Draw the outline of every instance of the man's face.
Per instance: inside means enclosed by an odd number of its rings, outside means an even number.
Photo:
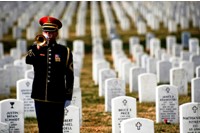
[[[58,34],[58,31],[52,31],[54,32],[50,31],[52,32],[47,31],[43,31],[43,35],[46,37],[48,41],[54,41],[56,38]]]

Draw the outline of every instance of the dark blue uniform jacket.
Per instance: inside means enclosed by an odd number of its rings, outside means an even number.
[[[39,48],[38,50],[36,45],[32,45],[30,48],[26,57],[26,63],[28,64],[32,64],[34,68],[34,77],[32,91],[31,97],[36,100],[48,102],[63,102],[67,100],[71,100],[72,98],[73,86],[74,81],[73,66],[73,59],[71,51],[67,47],[60,45],[55,42],[54,44],[49,44],[49,46],[44,46]]]

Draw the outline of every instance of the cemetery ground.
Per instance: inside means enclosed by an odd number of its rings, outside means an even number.
[[[111,117],[111,113],[108,113],[104,111],[104,98],[98,96],[98,86],[94,85],[94,83],[92,80],[92,57],[91,53],[90,53],[85,54],[85,55],[83,68],[81,74],[81,78],[82,100],[82,119],[81,133],[110,133],[112,132]],[[155,103],[139,103],[138,100],[138,95],[135,91],[135,93],[129,93],[128,86],[126,88],[126,92],[127,96],[131,96],[137,99],[137,117],[146,118],[150,119],[154,121],[155,131],[155,133],[172,133],[179,132],[179,125],[177,124],[172,124],[158,123],[160,124],[155,123],[156,118],[155,109]],[[25,121],[25,133],[37,133],[37,120],[34,118],[26,118]],[[180,96],[179,99],[179,105],[185,103],[189,102],[191,101],[190,96],[191,95],[190,90],[190,86],[189,88],[189,92],[187,96]],[[16,89],[17,88],[13,87],[11,89],[11,93],[10,98],[16,98]],[[106,58],[111,61],[113,61],[112,60],[109,54],[107,54]],[[7,98],[1,96],[0,99],[5,99]]]

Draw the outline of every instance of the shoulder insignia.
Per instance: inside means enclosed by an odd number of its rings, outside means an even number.
[[[28,52],[28,56],[31,56],[29,57],[34,56],[35,56],[35,55],[32,50],[29,50]]]

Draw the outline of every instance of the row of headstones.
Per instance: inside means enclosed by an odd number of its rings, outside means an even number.
[[[184,48],[188,48],[190,43],[190,45],[198,45],[197,44],[200,42],[194,38],[191,37],[191,33],[185,31],[181,33],[181,47]],[[167,35],[169,36],[166,36],[166,47],[167,51],[165,51],[169,54],[172,54],[173,50],[172,52],[172,46],[176,44],[177,44],[177,40],[175,36],[171,35]],[[134,44],[140,44],[140,40],[139,37],[135,36],[131,36],[133,37],[130,37],[129,42],[129,53],[131,54],[135,54],[131,51],[133,51],[133,48],[132,48]],[[156,38],[154,33],[148,32],[145,37],[146,42],[145,45],[145,50],[150,50],[150,40],[154,38]],[[194,50],[197,54],[199,49],[197,46],[196,47],[195,49],[195,46],[193,46],[193,47],[190,52],[193,52],[194,54]],[[191,40],[190,42],[188,41]],[[158,43],[160,43],[159,41]],[[155,50],[156,52],[156,49]]]
[[[130,38],[129,44],[130,48],[130,53],[136,61],[137,65],[141,65],[142,62],[139,62],[139,60],[144,54],[148,56],[145,57],[154,57],[159,60],[168,60],[172,57],[174,57],[173,60],[181,60],[178,58],[181,58],[183,60],[189,61],[191,55],[193,55],[192,59],[190,60],[195,61],[196,56],[200,55],[199,54],[199,40],[196,38],[188,38],[189,46],[189,50],[190,51],[183,51],[183,46],[176,44],[176,38],[173,36],[167,36],[166,43],[167,41],[167,52],[166,50],[161,48],[160,40],[156,38],[151,38],[148,44],[152,46],[148,48],[145,49],[150,49],[150,56],[144,53],[144,49],[139,43],[139,39],[136,37]],[[121,51],[122,47],[122,41],[120,40],[116,40],[112,42],[112,51],[113,59],[115,56],[117,52],[117,55],[124,54],[117,51]],[[195,69],[198,64],[197,65],[194,61]],[[187,47],[188,47],[188,46],[186,43]]]
[[[76,26],[76,35],[79,36],[85,36],[86,32],[86,17],[87,13],[86,15],[87,11],[88,3],[87,1],[81,1],[77,12],[77,14],[76,18],[77,16],[76,21],[77,19]]]
[[[27,46],[26,41],[22,39],[18,39],[16,43],[16,47],[10,49],[10,54],[5,55],[4,52],[4,47],[2,43],[0,45],[0,74],[1,78],[0,91],[1,89],[0,94],[3,95],[9,95],[10,93],[10,87],[16,85],[16,81],[22,78],[24,78],[24,75],[25,71],[31,68],[29,65],[25,64],[25,58],[20,58],[26,53],[27,49]]]
[[[96,1],[91,1],[91,34],[92,38],[101,37],[101,31],[100,20],[100,16],[98,2]]]
[[[62,23],[64,23],[63,27],[59,30],[59,38],[62,39],[68,39],[69,35],[69,27],[71,26],[74,14],[76,13],[76,10],[78,2],[76,1],[68,1],[67,5],[65,6],[67,6],[63,14],[63,16],[61,20]]]
[[[125,31],[130,29],[130,24],[131,26],[128,16],[126,14],[125,10],[122,5],[123,2],[118,2],[114,1],[112,2],[111,3],[112,9],[113,9],[116,15],[118,21],[122,30]]]
[[[37,31],[38,33],[39,24],[38,24],[36,19],[38,19],[43,16],[48,15],[49,11],[50,12],[49,16],[53,16],[59,18],[61,18],[62,17],[62,21],[66,23],[60,31],[59,29],[59,38],[62,39],[67,39],[69,35],[68,34],[68,28],[71,24],[72,18],[74,13],[77,6],[77,2],[68,2],[66,5],[66,2],[59,2],[55,3],[49,2],[50,3],[45,3],[44,7],[45,6],[49,7],[47,8],[41,8],[41,10],[36,10],[40,12],[35,12],[35,16],[33,21],[31,21],[31,24],[28,28],[27,26],[27,31],[26,38],[29,39],[34,39],[36,35]],[[80,6],[78,11],[76,28],[76,32],[77,36],[81,36],[85,35],[85,18],[86,14],[87,2],[80,2]],[[22,28],[18,26],[14,26],[16,27],[13,27],[13,34],[14,38],[20,38],[22,33]],[[26,18],[27,17],[22,17],[20,22],[23,22],[23,20],[26,21],[22,18]],[[62,16],[61,17],[63,11],[65,11],[63,17]],[[27,16],[27,13],[23,13],[26,14],[22,16]],[[25,26],[26,25],[22,26],[25,27]],[[30,15],[29,17],[31,18]],[[29,20],[28,22],[30,23]],[[41,3],[40,5],[42,5]],[[55,5],[56,3],[56,7]],[[52,8],[53,7],[55,8]],[[44,10],[45,9],[47,10]]]
[[[147,62],[152,62],[154,62],[150,64],[152,65],[148,65],[150,68],[146,70],[148,72],[157,74],[158,80],[158,82],[164,83],[170,81],[170,73],[169,73],[171,68],[179,66],[179,62],[178,65],[174,65],[173,62],[171,63],[168,61],[161,61],[157,62],[157,61],[151,58],[149,58],[149,61],[147,58]],[[100,69],[106,68],[110,68],[110,64],[106,61],[105,60],[103,55],[102,44],[101,45],[97,45],[98,43],[102,43],[101,42],[100,40],[95,46],[95,47],[93,45],[93,49],[95,49],[93,52],[94,57],[93,59],[93,80],[95,81],[95,84],[98,84],[99,73]],[[129,71],[131,67],[140,67],[140,63],[136,65],[135,65],[128,60],[127,58],[123,59],[123,58],[120,60],[120,57],[121,55],[117,56],[113,59],[118,59],[118,62],[116,66],[121,66],[122,70],[120,72],[118,69],[119,75],[119,76],[127,82],[129,82],[129,80],[131,77],[132,73],[135,73],[132,71],[129,72]],[[194,69],[197,68],[196,71],[197,72],[196,74],[198,77],[199,69],[199,62],[197,58],[196,60],[192,60],[189,62],[183,61],[185,62],[180,63],[181,68],[184,68],[187,73],[187,78],[185,85],[189,80],[189,83],[194,76]],[[115,51],[118,51],[115,53],[119,54],[122,48],[122,42],[118,41],[120,40],[113,40],[112,47],[113,45]],[[191,44],[189,49],[198,49],[198,41],[197,39],[197,43],[193,43],[193,45]],[[145,67],[146,65],[142,65],[142,67],[144,67],[141,71],[142,73],[146,72]],[[137,84],[137,79],[136,77],[134,84],[138,85]],[[137,69],[134,70],[140,73],[138,74],[141,74],[139,70]],[[133,77],[132,80],[130,80],[130,85],[133,81]],[[131,87],[130,91],[132,92],[132,88],[134,88],[135,87]],[[125,55],[122,52],[122,57]],[[132,45],[136,46],[138,45],[134,44]],[[195,56],[198,53],[194,53]],[[154,70],[149,69],[152,68],[154,68]],[[137,89],[137,85],[135,89],[136,91]],[[141,62],[145,62],[146,61],[139,61]],[[157,63],[159,65],[156,65],[156,61]],[[98,49],[95,48],[96,46]],[[94,59],[94,58],[98,58],[96,59]],[[163,68],[167,67],[166,68],[166,69]],[[136,75],[132,76],[135,77],[135,76]],[[194,48],[191,47],[193,46]],[[142,59],[144,58],[139,58]],[[125,74],[120,74],[123,73]],[[168,76],[165,75],[167,74]],[[130,73],[130,77],[129,75]]]
[[[157,122],[164,122],[164,120],[171,123],[178,123],[178,91],[177,87],[173,86],[165,85],[156,87],[156,76],[152,74],[144,74],[140,76],[139,77],[141,89],[139,92],[139,97],[140,101],[148,102],[154,102],[155,100],[155,95],[156,97],[156,108]],[[118,109],[111,107],[111,102],[115,97],[124,96],[125,94],[125,83],[122,79],[114,78],[117,74],[113,70],[105,69],[101,69],[99,73],[100,73],[106,77],[103,78],[109,78],[105,81],[105,85],[100,80],[99,87],[101,86],[105,86],[105,107],[105,111],[109,112],[112,110],[111,109],[115,111]],[[199,77],[197,82],[196,80],[196,90],[197,92],[194,93],[198,93],[198,86],[200,78]],[[187,131],[189,130],[188,128],[194,127],[190,124],[187,124],[190,122],[186,121],[189,122],[183,127],[187,127]],[[117,121],[115,120],[120,120],[123,118],[118,118],[112,117],[114,123],[112,125]],[[126,112],[126,113],[122,112],[120,116],[127,116],[127,114],[131,114]],[[114,133],[116,133],[115,128],[117,127],[113,127]],[[175,77],[175,79],[179,79],[181,77]],[[116,116],[119,116],[119,112],[117,112]],[[119,106],[119,103],[116,103],[116,106]],[[119,123],[118,123],[114,125],[120,126],[119,125]],[[189,129],[191,130],[199,130],[197,129]],[[98,92],[102,93],[102,90]],[[154,99],[151,101],[152,100],[149,101],[149,99]],[[154,90],[153,94],[152,90]],[[101,75],[100,78],[101,80]]]
[[[137,132],[147,132],[154,133],[154,124],[152,120],[144,118],[137,118],[136,99],[131,97],[125,96],[121,96],[112,99],[112,132],[115,133],[120,132],[124,133]],[[22,101],[14,99],[9,99],[0,101],[0,113],[1,111],[0,120],[0,126],[2,131],[6,133],[11,132],[24,132],[24,112],[23,108],[24,104]],[[174,123],[178,118],[178,112],[177,97],[176,99],[177,94],[177,90],[172,86],[162,86],[160,89],[161,95],[158,100],[160,102],[157,108],[159,108],[158,119],[165,121],[166,119],[168,123]],[[183,133],[194,131],[199,132],[199,126],[197,121],[199,120],[199,103],[188,103],[180,105],[180,132]],[[79,108],[71,105],[65,108],[65,115],[63,128],[63,132],[80,132],[79,113]]]
[[[123,63],[123,58],[122,61],[118,63],[120,67],[121,65],[122,67],[122,73],[125,73],[120,75],[123,75],[121,76],[119,76],[127,82],[129,82],[128,78],[129,79],[131,79],[130,82],[130,90],[131,92],[135,90],[136,92],[137,90],[137,74],[140,74],[146,72],[146,69],[140,67],[133,64],[128,61]],[[168,61],[161,61],[157,63],[159,65],[156,65],[156,61],[155,64],[153,66],[158,66],[157,68],[158,78],[158,82],[169,82],[170,80],[169,75],[170,70],[172,67],[172,63],[171,63]],[[110,64],[104,59],[97,59],[99,60],[94,60],[93,67],[93,78],[95,82],[96,86],[98,83],[98,78],[100,74],[100,69],[106,68],[110,68]],[[194,72],[192,71],[187,71],[192,69],[190,68],[193,67],[193,64],[191,63],[187,63],[183,62],[181,66],[188,72],[188,76],[186,82],[191,80],[193,78]],[[156,71],[147,71],[147,72],[151,72],[152,73]],[[167,73],[168,71],[168,76],[166,76],[166,71]],[[197,73],[198,73],[199,70],[197,68]],[[102,57],[102,54],[100,54],[100,57]],[[104,73],[106,73],[109,74],[108,71]],[[100,84],[100,86],[102,85],[103,87],[103,84]],[[110,72],[110,73],[114,73],[115,72]],[[133,73],[137,73],[136,75]],[[126,76],[127,74],[129,76]],[[134,86],[134,87],[132,86],[133,84]],[[187,68],[189,67],[190,69]],[[132,89],[135,88],[134,90]],[[150,59],[149,61],[151,61]],[[157,67],[153,67],[155,68]],[[195,74],[197,75],[199,74]],[[125,76],[123,76],[124,74]],[[165,76],[163,76],[164,74]],[[107,77],[109,77],[108,75]]]
[[[157,92],[156,99],[157,97],[156,108],[156,121],[157,123],[161,122],[167,124],[175,124],[179,123],[180,126],[180,133],[196,132],[200,131],[198,122],[199,120],[200,115],[199,110],[200,104],[198,103],[187,103],[183,104],[178,107],[178,96],[176,87],[168,85],[162,85],[157,88]],[[133,132],[154,133],[154,121],[146,118],[138,118],[137,116],[136,99],[132,97],[124,96],[118,96],[120,97],[113,98],[112,101],[112,132],[115,133],[128,133]],[[179,118],[179,122],[178,121]]]
[[[114,38],[116,35],[117,34],[115,30],[116,24],[114,20],[114,16],[113,16],[111,8],[108,1],[101,1],[101,9],[104,19],[104,24],[105,22],[107,36],[111,38]]]
[[[188,29],[190,20],[193,22],[193,27],[200,27],[199,23],[200,19],[198,15],[199,10],[193,10],[198,8],[196,7],[198,6],[194,6],[194,3],[190,2],[188,6],[188,4],[183,2],[182,5],[184,6],[178,6],[178,13],[177,10],[174,14],[174,9],[170,11],[171,10],[166,10],[169,12],[165,12],[165,9],[168,9],[179,4],[180,3],[172,2],[166,6],[165,7],[165,2],[157,4],[155,4],[152,2],[111,2],[111,6],[106,2],[101,2],[103,14],[105,21],[108,36],[116,36],[117,34],[115,28],[115,24],[112,13],[110,8],[112,7],[115,13],[120,24],[122,30],[126,30],[130,28],[130,23],[128,17],[127,19],[126,12],[128,15],[132,20],[135,24],[137,29],[138,34],[146,34],[147,32],[147,26],[149,26],[154,30],[159,30],[160,28],[160,23],[163,22],[165,27],[168,28],[169,33],[177,32],[179,23],[181,25],[181,29]],[[171,15],[162,15],[164,14],[173,14]],[[181,13],[181,11],[187,13]],[[188,16],[188,14],[192,14],[191,13],[193,14]],[[163,12],[158,12],[158,11],[162,11]],[[147,25],[146,23],[145,21],[147,21]],[[186,8],[187,10],[183,9]]]
[[[27,41],[24,39],[17,39],[16,42],[16,47],[11,48],[10,51],[10,56],[14,58],[15,59],[20,59],[22,55],[23,57],[24,53],[25,55],[27,51]],[[5,55],[4,52],[5,54],[4,49],[4,44],[0,42],[0,59],[4,58]]]
[[[38,19],[42,17],[42,16],[51,15],[55,17],[61,17],[61,13],[62,13],[65,7],[66,2],[57,2],[50,1],[52,2],[34,2],[34,3],[23,7],[25,11],[18,15],[20,17],[15,20],[12,21],[17,22],[17,25],[15,26],[11,25],[11,26],[7,27],[9,28],[12,26],[12,37],[15,39],[23,37],[22,36],[22,31],[26,29],[26,38],[29,39],[34,39],[39,28]],[[2,27],[6,27],[2,21],[2,24],[1,23],[0,25],[0,29],[2,25]],[[8,5],[12,3],[7,3]],[[42,6],[45,8],[40,8]],[[30,26],[28,25],[30,22]],[[23,3],[25,2],[20,2]]]
[[[164,3],[156,4],[152,4],[151,2],[145,3],[140,3],[138,7],[138,2],[111,2],[111,6],[106,2],[101,2],[101,5],[104,17],[108,35],[111,36],[116,34],[115,25],[114,19],[110,8],[112,7],[115,12],[118,20],[120,23],[122,29],[126,30],[130,28],[130,23],[126,15],[126,13],[135,21],[137,28],[139,34],[146,34],[147,30],[146,30],[147,25],[150,27],[157,30],[159,29],[159,22],[165,21],[163,17],[164,11],[159,14],[155,11],[164,10],[158,6],[162,5],[166,5]],[[50,15],[54,15],[56,17],[61,17],[61,12],[63,12],[67,6],[65,8],[66,2],[50,2],[46,3],[36,2],[33,4],[35,5],[31,4],[24,9],[25,11],[18,15],[18,19],[14,20],[18,22],[18,26],[13,26],[13,38],[21,38],[22,34],[22,31],[25,27],[27,30],[27,39],[34,39],[36,34],[38,30],[39,25],[36,20],[43,16],[48,14],[50,11]],[[77,17],[77,23],[76,27],[77,35],[85,35],[85,21],[87,2],[81,2]],[[69,17],[72,18],[73,13],[74,14],[77,2],[70,2],[66,4],[71,6],[67,9],[73,9],[72,11],[66,10],[63,19],[64,22],[67,22],[67,25],[63,27],[60,31],[60,35],[61,39],[66,39],[68,36],[68,27],[71,22],[71,18],[69,21],[65,19]],[[198,15],[199,10],[195,11],[196,7],[191,1],[188,6],[183,3],[183,7],[187,7],[189,14],[194,12],[193,19],[196,26],[199,20]],[[173,20],[171,15],[168,15],[169,18],[165,20],[168,24],[167,23],[170,32],[177,32],[177,24],[179,24],[179,21]],[[177,18],[181,19],[181,24],[183,28],[188,28],[189,18],[181,17],[180,10],[184,10],[179,6],[178,15],[173,15]],[[172,2],[170,6],[163,6],[166,8],[173,6],[177,4]],[[142,18],[143,16],[147,20],[147,24],[145,22]],[[48,8],[40,8],[41,5]],[[26,13],[31,11],[31,15]],[[27,26],[30,22],[31,24],[28,28]],[[1,28],[5,27],[3,23]],[[32,22],[31,19],[33,18],[35,19]],[[155,10],[152,6],[156,7]],[[148,12],[150,11],[152,10],[152,13]],[[50,7],[54,6],[54,8]],[[167,13],[170,14],[172,13]]]
[[[126,17],[125,13],[129,14],[128,15],[132,20],[135,24],[137,29],[138,34],[146,34],[147,32],[147,26],[151,27],[151,29],[155,30],[159,30],[160,28],[160,23],[163,22],[166,29],[167,28],[170,33],[177,32],[179,23],[181,27],[181,29],[188,29],[189,27],[189,22],[192,21],[193,27],[200,27],[199,20],[200,22],[198,6],[195,5],[198,3],[192,2],[188,3],[184,2],[176,3],[178,2],[157,2],[156,4],[153,2],[126,2],[122,1],[124,2],[111,2],[112,6],[114,10],[118,20],[120,23],[122,29],[125,30],[129,28],[127,27],[130,27],[129,21]],[[179,7],[176,10],[172,7],[175,7],[175,6]],[[180,4],[182,4],[182,6],[176,6]],[[115,26],[111,27],[115,29]],[[107,30],[109,30],[109,27],[107,27]],[[145,21],[147,21],[147,25],[146,23]],[[111,19],[112,21],[112,16]]]
[[[1,68],[0,69],[0,75],[1,79],[0,84],[1,82],[0,87],[0,94],[2,95],[6,95],[6,96],[10,95],[10,87],[14,86],[16,85],[16,81],[25,77],[24,76],[25,71],[31,68],[32,67],[24,63],[26,61],[22,60],[17,60],[12,64],[7,64],[3,66],[5,67]]]
[[[103,50],[102,43],[101,39],[94,39],[93,44],[93,59],[94,63],[96,58],[97,59],[100,60],[99,67],[103,69],[100,69],[99,72],[99,88],[102,88],[102,86],[105,86],[105,110],[108,111],[112,110],[111,109],[111,99],[112,99],[118,96],[122,96],[125,95],[125,83],[123,80],[119,79],[116,78],[116,74],[115,71],[110,69],[109,67],[109,63],[105,61],[103,54]],[[156,80],[156,76],[153,74],[145,74],[141,75],[141,78],[138,78],[142,81],[139,81],[141,85],[140,84],[141,91],[139,91],[139,99],[141,96],[141,101],[150,102],[147,100],[153,98],[155,102],[155,90],[152,94],[151,92],[152,88],[156,89],[156,84],[157,84]],[[192,86],[196,86],[196,91],[197,92],[194,91],[191,93],[196,94],[198,93],[198,87],[199,78],[198,80],[194,79],[192,83],[193,84]],[[173,100],[174,100],[174,97],[172,95],[171,97],[165,96],[167,97],[163,96],[164,100],[161,101],[171,100],[169,100],[169,97]],[[172,105],[178,106],[178,103],[174,104],[175,103],[170,103],[171,107],[167,105],[168,107],[174,109],[175,111],[177,110],[176,107],[173,108],[172,107]],[[99,89],[99,94],[100,96],[104,96],[102,93],[103,93],[103,89]],[[182,76],[179,71],[175,71],[175,75]],[[162,113],[159,114],[163,115],[166,115],[167,110],[166,112],[165,108]],[[164,119],[167,116],[157,116]],[[169,117],[168,119],[168,117],[164,120],[168,120],[172,117],[168,115]],[[176,77],[173,79],[180,79],[180,77],[175,76]],[[166,105],[161,104],[163,106],[161,107],[162,109],[164,105],[166,109]],[[171,115],[175,115],[173,111]],[[107,78],[109,78],[105,81],[103,81]],[[195,129],[189,129],[192,130],[197,130]],[[100,50],[96,49],[99,48]],[[167,91],[169,92],[168,88]],[[98,65],[96,66],[97,68],[98,66]],[[171,77],[175,77],[173,76],[171,76]],[[157,95],[160,96],[160,94]],[[144,100],[145,98],[146,100],[146,101]],[[136,77],[138,76],[133,76]],[[177,81],[180,82],[182,81]],[[193,88],[191,89],[194,90]],[[148,88],[147,90],[145,89]],[[146,93],[141,93],[144,92]],[[177,95],[178,97],[178,92]],[[150,93],[150,98],[149,96]],[[96,51],[96,55],[95,53]],[[154,82],[154,86],[153,84]]]
[[[198,13],[199,13],[198,6],[194,6],[196,2],[185,3],[187,2],[179,2],[181,3],[175,2],[148,2],[144,1],[146,2],[121,2],[121,3],[124,8],[124,9],[138,28],[138,33],[141,34],[145,34],[147,26],[151,27],[151,29],[155,30],[159,30],[160,26],[160,23],[163,22],[166,29],[167,27],[169,32],[177,32],[177,27],[179,23],[182,29],[188,29],[189,27],[189,22],[192,21],[193,27],[200,27],[199,23],[200,19]],[[138,27],[142,27],[143,24],[143,30]],[[177,6],[181,4],[183,5],[181,6]],[[145,21],[147,21],[147,25],[146,25]]]
[[[5,33],[2,31],[8,31],[9,28],[12,28],[12,37],[15,39],[22,38],[22,31],[26,29],[26,39],[30,40],[34,39],[38,31],[39,27],[38,20],[43,16],[49,15],[54,17],[61,18],[62,17],[63,23],[67,24],[62,26],[64,27],[59,31],[59,35],[60,39],[67,39],[68,37],[68,28],[71,24],[73,15],[75,12],[78,2],[56,2],[52,1],[50,2],[34,2],[32,5],[31,3],[23,4],[26,2],[20,2],[22,5],[16,8],[17,11],[19,10],[18,8],[24,5],[23,10],[24,11],[17,12],[18,14],[19,17],[13,17],[10,26],[5,29],[6,26],[3,21],[0,24],[0,29],[2,29],[0,33],[0,40],[6,32]],[[85,2],[80,2],[79,15],[77,15],[77,35],[85,35],[85,24],[83,17],[86,12],[87,3]],[[2,15],[3,19],[1,20],[7,20],[7,16],[6,15]],[[10,2],[5,3],[8,7],[13,4]],[[13,8],[9,7],[5,12],[8,10],[14,11]],[[14,22],[17,22],[17,25],[14,25]],[[61,16],[63,12],[65,12],[64,13],[63,17]],[[44,8],[39,8],[42,6]],[[17,18],[15,19],[13,21],[13,18]],[[17,14],[14,15],[17,16]]]
[[[24,117],[25,119],[24,112],[24,105],[28,103],[23,102],[23,101],[15,99],[8,99],[0,101],[0,129],[1,133],[8,133],[13,132],[24,133]],[[73,105],[71,105],[65,108],[65,112],[63,126],[63,132],[70,132],[79,133],[80,131],[80,113],[79,108]],[[29,104],[33,104],[31,103],[29,103]],[[28,109],[31,110],[31,108]]]
[[[1,2],[1,10],[0,21],[1,19],[0,24],[0,39],[4,38],[3,37],[3,35],[7,34],[9,30],[10,27],[11,29],[16,21],[17,23],[17,20],[21,15],[28,7],[34,3],[35,2]]]
[[[42,2],[36,2],[32,5],[28,6],[24,12],[20,14],[20,16],[17,20],[17,25],[13,25],[12,28],[12,35],[13,39],[17,39],[22,38],[22,34],[23,30],[26,30],[26,38],[29,39],[34,39],[36,34],[38,31],[39,23],[38,25],[37,15],[38,11],[40,11],[40,9],[43,9],[43,13],[45,9],[40,7],[42,6],[46,7],[45,10],[46,13],[43,15],[47,15],[47,13],[51,8],[54,4],[53,2],[44,3]],[[32,20],[33,18],[33,22]],[[30,27],[29,25],[30,23]]]
[[[99,96],[101,96],[105,97],[105,111],[110,112],[111,108],[111,99],[117,96],[125,95],[125,81],[116,77],[116,73],[114,70],[107,68],[103,69],[101,69],[99,73],[100,74],[99,81]],[[138,73],[133,77],[136,79],[134,83],[136,84],[134,87],[135,88],[137,84],[138,90],[133,89],[129,91],[131,92],[138,92],[139,98],[139,102],[155,102],[156,89],[157,85],[156,76],[155,74],[147,73],[145,73],[138,69],[136,69],[135,73]],[[186,81],[187,81],[185,73],[183,69],[172,69],[170,74],[170,85],[176,86],[178,90],[178,94],[181,95],[187,95],[188,91],[188,86]],[[200,79],[198,76],[197,78],[193,78],[191,81],[191,98],[192,102],[200,102],[199,91],[199,83]]]

